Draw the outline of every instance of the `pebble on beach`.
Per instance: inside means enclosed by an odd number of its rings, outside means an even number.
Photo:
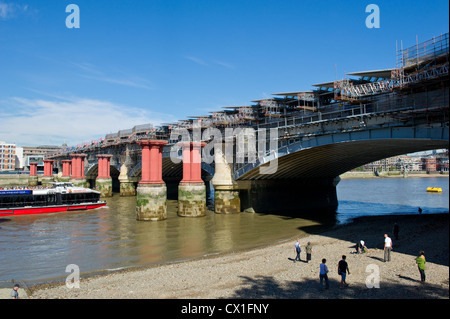
[[[32,299],[49,298],[80,298],[87,299],[134,298],[156,299],[173,298],[187,299],[242,298],[316,298],[333,299],[338,298],[361,299],[449,299],[449,252],[448,213],[438,215],[376,216],[359,218],[352,223],[336,227],[320,234],[311,234],[300,239],[302,247],[301,261],[294,262],[294,243],[296,238],[262,248],[176,263],[154,266],[143,269],[124,270],[93,277],[81,277],[80,288],[69,289],[63,284],[58,284],[33,287]],[[397,221],[401,227],[398,241],[393,238],[393,249],[390,262],[383,262],[384,253],[383,248],[385,233],[391,234],[393,224]],[[351,274],[347,276],[348,287],[339,289],[340,277],[337,272],[337,265],[342,255],[346,255]],[[319,265],[322,259],[326,257],[329,274],[330,289],[320,292],[319,287]],[[425,251],[426,261],[426,283],[420,283],[420,276],[415,260],[421,250]],[[355,243],[363,239],[370,253],[356,254]],[[312,260],[307,264],[305,248],[307,241],[313,245]],[[378,277],[380,288],[373,287]]]

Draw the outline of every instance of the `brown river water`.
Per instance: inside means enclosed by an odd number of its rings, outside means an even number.
[[[136,197],[121,197],[117,194],[107,200],[107,207],[89,211],[22,216],[0,218],[0,284],[13,280],[37,283],[55,280],[65,280],[71,271],[66,272],[67,265],[77,265],[82,275],[111,270],[180,261],[199,257],[232,252],[259,247],[287,240],[293,240],[312,232],[318,232],[337,223],[347,222],[351,218],[363,215],[390,214],[416,214],[418,205],[423,208],[424,213],[448,213],[448,178],[425,178],[362,180],[342,180],[337,187],[339,206],[337,214],[325,215],[314,211],[310,212],[309,217],[275,213],[271,214],[243,213],[232,215],[220,215],[210,211],[203,217],[195,218],[177,217],[177,201],[168,200],[168,218],[163,221],[153,222],[137,221],[135,214]],[[441,194],[430,194],[425,191],[427,186],[439,186],[445,191]]]

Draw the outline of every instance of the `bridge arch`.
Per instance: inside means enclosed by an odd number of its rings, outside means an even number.
[[[269,154],[256,163],[250,163],[235,171],[234,176],[236,180],[265,180],[334,178],[350,170],[374,161],[398,155],[422,151],[444,148],[449,148],[449,132],[448,127],[408,127],[396,128],[370,129],[363,131],[344,132],[319,136],[294,143],[279,149],[277,153]],[[276,167],[271,174],[261,174],[260,167],[274,165],[276,159]]]

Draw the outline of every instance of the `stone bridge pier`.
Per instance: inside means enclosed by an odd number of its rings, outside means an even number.
[[[89,187],[89,184],[86,179],[85,174],[85,158],[88,156],[85,154],[72,154],[71,157],[72,157],[71,172],[71,177],[70,181],[74,186],[83,187]]]
[[[32,186],[31,187],[39,185],[38,184],[37,167],[38,163],[30,163],[30,171],[28,181],[28,186]]]
[[[305,179],[266,180],[255,180],[240,182],[240,197],[242,210],[249,210],[260,213],[264,213],[288,211],[294,211],[299,212],[304,211],[319,210],[323,212],[329,211],[334,213],[338,206],[336,187],[341,178],[337,177],[335,178]]]
[[[44,174],[41,182],[43,186],[47,186],[51,185],[52,182],[54,182],[53,171],[54,160],[44,160]]]
[[[96,185],[101,194],[101,197],[112,197],[112,180],[110,172],[110,160],[114,155],[97,155],[98,161],[98,175],[96,181]]]
[[[215,174],[211,181],[214,188],[214,212],[220,214],[228,214],[241,212],[240,189],[238,183],[234,180],[233,173],[233,164],[228,162],[224,153],[224,149],[225,143],[217,143],[214,148]]]
[[[207,143],[193,142],[186,142],[181,144],[183,155],[183,178],[178,187],[178,215],[184,217],[196,217],[205,216],[206,212],[206,187],[204,182],[201,177],[201,148],[205,146]]]
[[[63,160],[61,161],[62,165],[62,176],[60,177],[60,181],[63,182],[69,182],[70,180],[71,173],[72,167],[72,160]]]
[[[162,178],[162,150],[167,141],[155,140],[150,141],[142,141],[138,142],[142,149],[142,163],[141,180],[138,185],[136,192],[136,216],[137,220],[148,221],[157,221],[167,219],[167,188]]]

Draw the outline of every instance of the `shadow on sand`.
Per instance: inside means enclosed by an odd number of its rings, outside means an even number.
[[[232,298],[241,299],[255,299],[268,298],[291,299],[359,299],[383,299],[388,297],[395,299],[402,299],[406,297],[413,299],[422,299],[449,298],[449,290],[436,285],[428,284],[422,284],[417,280],[410,278],[406,279],[418,282],[416,286],[408,286],[392,283],[381,283],[379,288],[368,288],[364,285],[350,285],[345,288],[339,288],[339,280],[329,279],[329,289],[320,290],[319,279],[315,280],[307,279],[298,282],[292,281],[282,285],[271,276],[257,276],[253,277],[241,276],[243,280],[242,286],[245,287],[237,290]]]

